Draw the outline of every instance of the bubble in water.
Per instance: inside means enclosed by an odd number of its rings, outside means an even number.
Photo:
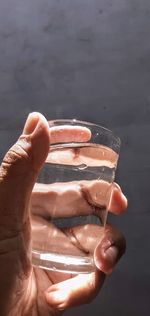
[[[87,166],[86,164],[82,164],[78,166],[78,169],[80,170],[84,170],[88,167]]]

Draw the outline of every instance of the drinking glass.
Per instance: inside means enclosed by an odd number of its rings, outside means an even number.
[[[87,122],[79,121],[74,118],[69,120],[59,120],[49,121],[50,144],[47,158],[33,189],[31,201],[32,231],[32,259],[33,265],[50,270],[61,271],[71,273],[89,273],[95,270],[95,266],[93,258],[94,252],[101,240],[106,221],[118,159],[120,146],[120,139],[109,130],[103,127]]]

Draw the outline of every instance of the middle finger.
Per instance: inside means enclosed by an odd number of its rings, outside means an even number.
[[[114,184],[112,187],[108,182],[97,180],[92,181],[76,181],[65,183],[44,184],[36,183],[33,190],[31,198],[31,205],[32,213],[44,217],[51,217],[55,218],[62,217],[66,217],[83,215],[98,214],[98,208],[102,210],[107,209],[113,213],[118,214],[122,212],[126,209],[127,205],[127,200],[118,185]]]

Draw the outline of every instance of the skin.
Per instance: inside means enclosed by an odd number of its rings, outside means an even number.
[[[31,266],[31,224],[34,228],[38,224],[40,225],[45,219],[45,214],[39,214],[34,206],[35,200],[34,188],[38,173],[44,163],[48,153],[50,143],[58,142],[61,134],[61,140],[66,141],[70,140],[69,136],[74,140],[80,141],[80,135],[82,135],[81,142],[90,139],[89,131],[83,130],[81,134],[79,130],[65,130],[61,131],[54,130],[50,133],[48,124],[45,118],[39,113],[31,113],[27,120],[22,134],[15,145],[8,152],[4,158],[0,168],[0,281],[0,316],[28,316],[36,316],[59,315],[64,310],[70,307],[91,302],[100,290],[105,279],[105,275],[110,273],[119,259],[125,251],[125,239],[115,228],[108,226],[99,232],[101,237],[99,242],[96,247],[94,254],[94,260],[97,268],[94,272],[84,275],[78,275],[74,276],[69,274],[48,271]],[[127,208],[127,200],[116,183],[113,188],[109,210],[116,215],[120,214]],[[40,205],[41,196],[36,192],[36,205]],[[74,232],[79,236],[77,227]],[[85,247],[86,240],[81,241]],[[48,199],[50,198],[51,190],[49,190]]]

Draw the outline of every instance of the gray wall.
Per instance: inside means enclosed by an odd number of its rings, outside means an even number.
[[[75,117],[104,125],[112,129],[119,134],[122,140],[122,149],[117,178],[129,199],[129,206],[128,213],[118,218],[109,217],[112,222],[122,230],[127,239],[127,253],[116,268],[113,275],[109,277],[100,295],[88,306],[81,307],[68,311],[64,315],[92,315],[94,310],[94,316],[102,315],[107,316],[134,316],[148,315],[150,308],[150,248],[149,244],[150,236],[150,187],[149,183],[150,165],[150,23],[150,0],[41,0],[0,0],[0,147],[1,157],[19,134],[28,113],[35,110],[42,112],[50,119]]]

